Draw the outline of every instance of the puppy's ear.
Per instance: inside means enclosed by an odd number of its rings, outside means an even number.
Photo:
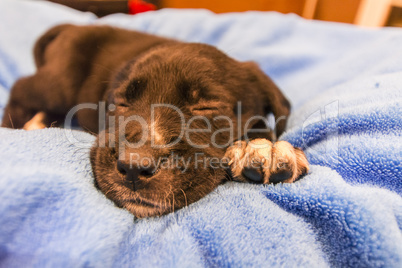
[[[112,74],[112,80],[111,80],[107,90],[104,95],[103,98],[107,105],[116,103],[115,102],[115,98],[114,91],[117,89],[127,80],[130,73],[130,69],[134,63],[136,61],[132,60],[128,62],[121,65],[120,68],[117,68],[117,71]]]
[[[35,63],[37,67],[38,68],[45,64],[45,51],[47,47],[52,41],[56,39],[58,35],[66,29],[75,26],[68,24],[63,24],[54,27],[50,29],[37,40],[34,47],[34,55]]]
[[[138,57],[136,57],[127,62],[122,64],[118,69],[117,67],[117,71],[112,74],[112,79],[107,90],[104,95],[104,99],[107,103],[107,105],[116,103],[115,102],[114,96],[114,91],[120,87],[124,82],[128,80],[131,70],[136,61],[137,61]]]
[[[267,114],[272,113],[275,117],[276,124],[275,129],[277,136],[281,135],[285,129],[287,120],[290,113],[290,103],[285,97],[280,90],[276,85],[259,67],[256,63],[252,62],[244,62],[243,66],[247,73],[248,73],[249,79],[256,87],[264,101],[264,112]]]

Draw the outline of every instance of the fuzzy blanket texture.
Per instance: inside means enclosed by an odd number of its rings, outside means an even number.
[[[94,187],[88,152],[94,137],[84,132],[53,129],[32,131],[0,129],[0,267],[242,267],[402,267],[402,141],[401,137],[402,71],[402,29],[363,29],[348,25],[303,20],[297,16],[266,12],[252,12],[217,15],[204,10],[162,10],[133,16],[118,14],[99,19],[89,13],[82,13],[52,3],[39,1],[1,0],[0,6],[0,115],[14,81],[20,77],[35,72],[31,52],[35,39],[50,27],[60,23],[91,24],[108,24],[194,42],[202,42],[214,45],[238,60],[254,60],[278,84],[294,107],[286,132],[281,138],[304,148],[311,165],[311,173],[295,184],[257,185],[226,183],[198,202],[164,217],[137,220],[126,211],[116,207]]]

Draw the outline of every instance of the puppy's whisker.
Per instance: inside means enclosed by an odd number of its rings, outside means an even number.
[[[173,214],[175,210],[175,196],[173,190],[172,192],[173,197],[172,200],[172,207],[171,207]]]
[[[13,129],[15,128],[13,122],[12,118],[10,113],[8,113],[8,115],[11,125]]]
[[[115,69],[112,69],[109,67],[108,66],[97,63],[93,63],[94,66],[103,68],[105,70],[109,71],[111,73],[115,72]]]
[[[88,158],[87,151],[83,148],[77,148],[77,149],[73,151],[72,156],[78,156],[76,157],[80,160],[86,160]]]
[[[214,168],[213,171],[214,180],[218,180],[218,175],[217,177],[216,171]],[[214,192],[223,199],[223,197],[219,191],[217,190]]]
[[[97,133],[92,131],[88,128],[87,127],[83,127],[84,130],[89,133],[95,136],[99,133]]]
[[[223,50],[224,53],[229,54],[231,54],[229,53],[235,49],[233,48],[229,48],[231,49],[227,49]]]
[[[183,189],[180,188],[179,190],[183,193],[185,200],[185,206],[187,207],[188,206],[186,193],[185,193]]]

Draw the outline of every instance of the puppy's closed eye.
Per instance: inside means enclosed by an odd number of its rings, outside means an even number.
[[[229,109],[228,105],[222,102],[216,101],[203,101],[189,107],[192,114],[197,115],[203,115],[205,116],[210,115],[214,115],[223,114],[224,110],[225,112],[228,107]]]
[[[117,102],[114,104],[118,107],[126,108],[129,107],[128,103],[124,102]]]
[[[219,110],[217,107],[205,106],[201,107],[193,107],[191,111],[193,115],[202,115],[206,116],[207,115],[211,115],[218,114]]]

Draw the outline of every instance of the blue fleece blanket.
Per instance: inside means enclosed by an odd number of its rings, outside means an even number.
[[[35,72],[31,52],[35,39],[48,28],[56,24],[68,22],[79,24],[108,24],[186,40],[213,44],[238,60],[254,60],[270,75],[292,102],[293,112],[286,132],[281,138],[304,148],[312,166],[310,174],[294,184],[260,186],[235,183],[227,183],[196,203],[174,213],[158,218],[135,220],[127,211],[117,208],[94,188],[87,148],[95,139],[84,132],[53,129],[31,131],[0,129],[0,267],[203,267],[207,266],[302,267],[402,267],[402,152],[401,129],[402,77],[402,29],[367,30],[346,25],[307,21],[293,15],[281,15],[276,13],[254,12],[216,15],[206,11],[186,10],[163,10],[134,16],[114,15],[100,19],[47,2],[33,1],[1,0],[0,5],[0,103],[2,111],[13,82],[20,76]]]

